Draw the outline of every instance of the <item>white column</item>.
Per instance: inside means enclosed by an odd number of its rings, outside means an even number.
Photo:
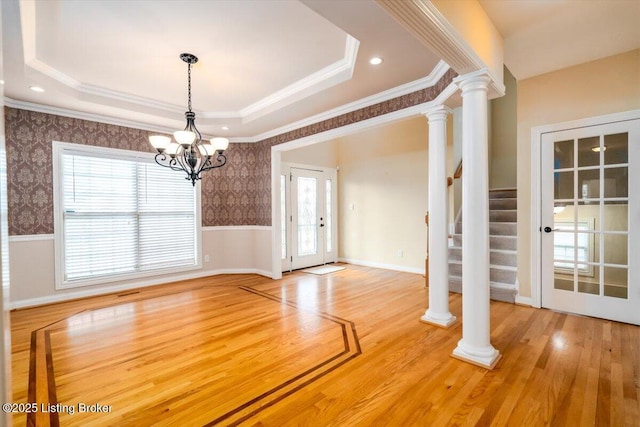
[[[462,319],[462,337],[451,356],[492,370],[501,355],[490,343],[490,292],[489,233],[488,169],[488,126],[487,117],[488,85],[491,80],[484,70],[457,77],[454,81],[461,90],[463,102],[462,131],[462,158],[464,162],[462,180],[462,302],[463,306]]]
[[[429,191],[428,195],[429,217],[428,249],[429,265],[429,307],[421,318],[423,322],[446,328],[453,324],[457,318],[449,312],[448,259],[447,179],[446,162],[446,130],[447,116],[450,110],[443,106],[438,106],[424,113],[428,120],[429,128],[429,147],[428,151],[429,163]]]

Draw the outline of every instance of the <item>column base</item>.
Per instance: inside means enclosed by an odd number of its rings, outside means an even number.
[[[421,322],[429,324],[443,328],[448,328],[455,323],[457,318],[449,313],[448,312],[448,316],[442,316],[442,315],[435,317],[430,314],[429,310],[427,310],[420,320]]]
[[[498,351],[494,349],[494,354],[490,356],[483,356],[473,355],[468,353],[461,348],[459,343],[457,347],[453,351],[451,355],[452,357],[465,362],[470,363],[475,365],[492,371],[503,356]]]

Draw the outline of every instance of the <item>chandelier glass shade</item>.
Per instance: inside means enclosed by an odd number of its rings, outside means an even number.
[[[174,142],[170,137],[163,135],[151,135],[149,139],[150,143],[158,152],[155,157],[155,162],[161,166],[186,173],[186,179],[191,181],[194,186],[197,180],[201,180],[201,174],[206,171],[224,166],[227,160],[224,151],[228,148],[229,142],[228,138],[218,137],[212,138],[208,141],[203,141],[202,136],[195,125],[195,114],[192,110],[191,103],[191,66],[199,60],[196,56],[188,53],[184,53],[179,56],[188,66],[188,110],[185,114],[186,120],[185,129],[174,132]]]

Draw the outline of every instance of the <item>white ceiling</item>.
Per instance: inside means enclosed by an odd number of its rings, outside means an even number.
[[[151,128],[178,129],[184,127],[183,113],[187,103],[187,65],[178,58],[181,52],[197,54],[199,61],[192,69],[192,96],[197,125],[203,134],[236,137],[251,137],[429,76],[440,60],[412,37],[372,1],[342,2],[323,2],[318,13],[300,1],[261,0],[257,1],[90,1],[58,0],[36,1],[2,0],[5,96],[10,100],[36,104],[141,123]],[[385,62],[376,68],[367,62],[374,55],[381,55]],[[44,87],[45,93],[35,93],[28,89],[32,84]],[[352,7],[346,8],[340,3],[350,3]]]
[[[120,123],[166,131],[183,128],[186,108],[187,66],[178,58],[181,52],[190,52],[201,58],[192,71],[193,110],[197,113],[196,124],[203,134],[226,136],[243,140],[255,139],[280,128],[383,93],[402,94],[416,89],[442,70],[437,57],[413,37],[372,0],[279,0],[153,1],[1,0],[4,93],[10,106],[38,106],[43,110]],[[640,0],[478,0],[505,39],[505,63],[518,80],[640,47]],[[373,55],[385,58],[382,66],[372,66],[367,62]],[[30,85],[43,86],[45,93],[30,92]]]
[[[515,77],[520,80],[575,65],[640,48],[640,0],[478,0],[504,39],[504,62]]]

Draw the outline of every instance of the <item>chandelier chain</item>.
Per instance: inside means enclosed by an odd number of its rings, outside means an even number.
[[[189,62],[188,67],[188,111],[190,112],[192,111],[191,92],[191,65]]]
[[[191,85],[191,66],[199,61],[195,55],[188,53],[182,53],[179,58],[188,65],[188,110],[185,114],[186,124],[184,131],[178,131],[174,133],[177,142],[171,142],[171,138],[160,135],[153,135],[149,137],[151,143],[158,152],[154,158],[157,164],[175,171],[181,171],[186,173],[186,179],[191,181],[193,186],[201,179],[201,174],[206,171],[224,166],[227,160],[223,152],[227,149],[229,142],[227,138],[212,138],[210,143],[202,142],[202,136],[195,124],[195,114],[192,110]]]

